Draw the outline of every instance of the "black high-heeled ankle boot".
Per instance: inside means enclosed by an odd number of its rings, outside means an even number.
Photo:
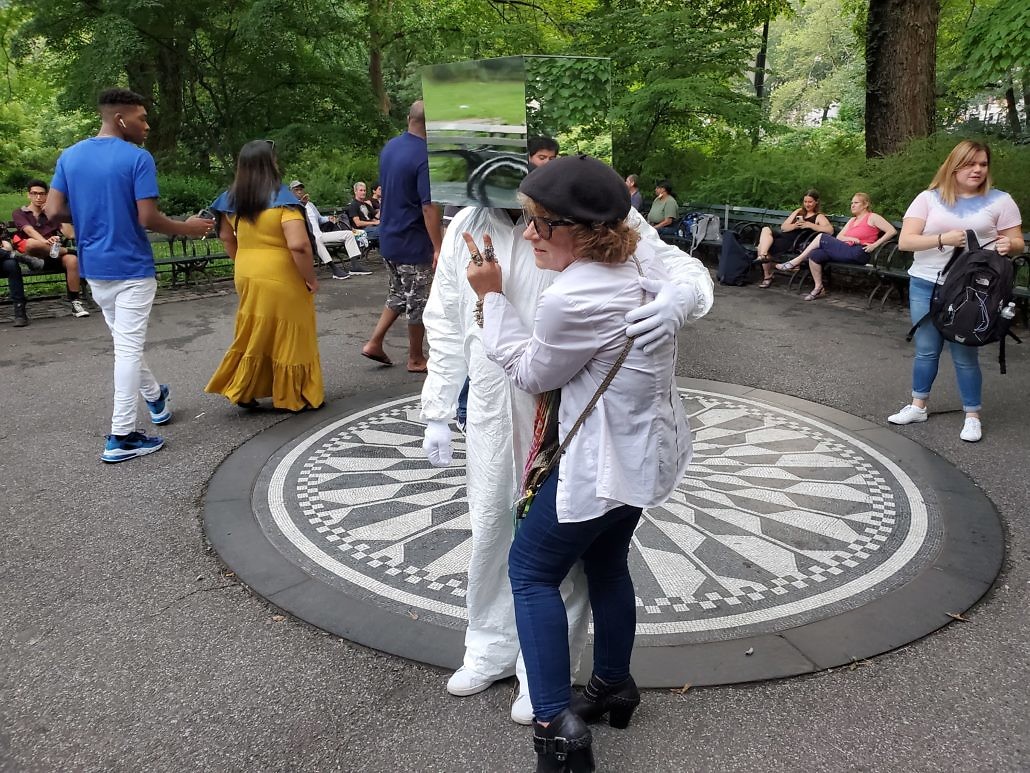
[[[582,719],[570,710],[566,709],[553,718],[546,727],[534,722],[534,746],[537,756],[537,764],[536,773],[593,773],[595,766],[591,747],[592,741],[591,732]]]
[[[587,723],[596,723],[608,712],[610,726],[617,729],[625,729],[641,700],[639,691],[632,676],[621,682],[609,685],[593,674],[584,691],[572,696],[570,709]]]

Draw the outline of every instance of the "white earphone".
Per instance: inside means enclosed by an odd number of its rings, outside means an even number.
[[[120,124],[122,128],[127,128],[127,127],[123,119],[119,118],[119,124]]]

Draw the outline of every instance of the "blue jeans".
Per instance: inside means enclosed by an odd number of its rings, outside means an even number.
[[[595,519],[574,523],[558,523],[555,503],[558,475],[555,470],[541,486],[509,552],[509,576],[514,596],[516,621],[535,718],[546,723],[570,705],[570,663],[567,614],[558,587],[578,559],[583,559],[594,624],[594,673],[607,683],[617,683],[628,677],[636,623],[634,589],[628,566],[629,544],[641,514],[641,507],[620,506]]]
[[[458,396],[457,401],[456,413],[455,417],[457,422],[464,425],[467,419],[467,411],[468,397],[470,385],[470,379],[467,377]]]
[[[928,398],[938,370],[944,339],[930,320],[926,320],[917,328],[914,338],[916,350],[913,364],[912,397],[924,400]],[[982,375],[978,360],[978,348],[949,342],[949,348],[956,373],[958,388],[965,413],[981,411]],[[909,294],[911,320],[913,325],[928,313],[934,286],[933,282],[911,276]]]
[[[8,283],[8,293],[12,302],[20,304],[25,303],[25,298],[21,265],[5,250],[0,250],[0,278],[7,279]]]

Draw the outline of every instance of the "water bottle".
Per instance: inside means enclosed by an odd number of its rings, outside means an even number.
[[[1003,318],[1007,320],[1012,320],[1015,316],[1015,302],[1009,302],[1006,307],[1001,310],[1000,315]]]
[[[50,257],[55,259],[59,257],[61,248],[60,242],[56,242],[51,245],[49,253]]]

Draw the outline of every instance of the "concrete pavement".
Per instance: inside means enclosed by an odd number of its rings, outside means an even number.
[[[507,719],[510,682],[463,700],[446,695],[444,672],[344,642],[287,617],[237,583],[205,545],[199,519],[205,484],[224,456],[261,430],[288,417],[277,413],[240,414],[222,399],[201,392],[231,338],[235,297],[222,295],[154,306],[147,357],[160,380],[172,383],[173,420],[163,452],[118,466],[103,466],[98,459],[111,407],[111,343],[101,317],[38,319],[27,329],[0,328],[0,456],[3,460],[0,649],[0,767],[4,770],[172,770],[520,771],[532,768],[530,734]],[[957,465],[996,503],[1008,531],[1008,562],[993,590],[962,622],[874,661],[809,677],[734,687],[649,692],[629,731],[597,730],[595,743],[602,770],[821,771],[1014,771],[1030,769],[1030,648],[1026,641],[1030,592],[1026,406],[1030,350],[1012,345],[1007,376],[998,375],[992,349],[984,354],[984,441],[970,446],[958,440],[961,418],[950,361],[944,359],[928,423],[898,430]],[[719,288],[715,310],[682,337],[678,373],[797,395],[880,423],[907,400],[910,353],[901,312],[866,312],[854,297],[807,303],[781,289]],[[421,380],[400,367],[379,368],[359,354],[383,301],[383,273],[324,285],[318,298],[321,351],[329,400]],[[398,324],[387,341],[395,361],[402,361],[405,330]]]

